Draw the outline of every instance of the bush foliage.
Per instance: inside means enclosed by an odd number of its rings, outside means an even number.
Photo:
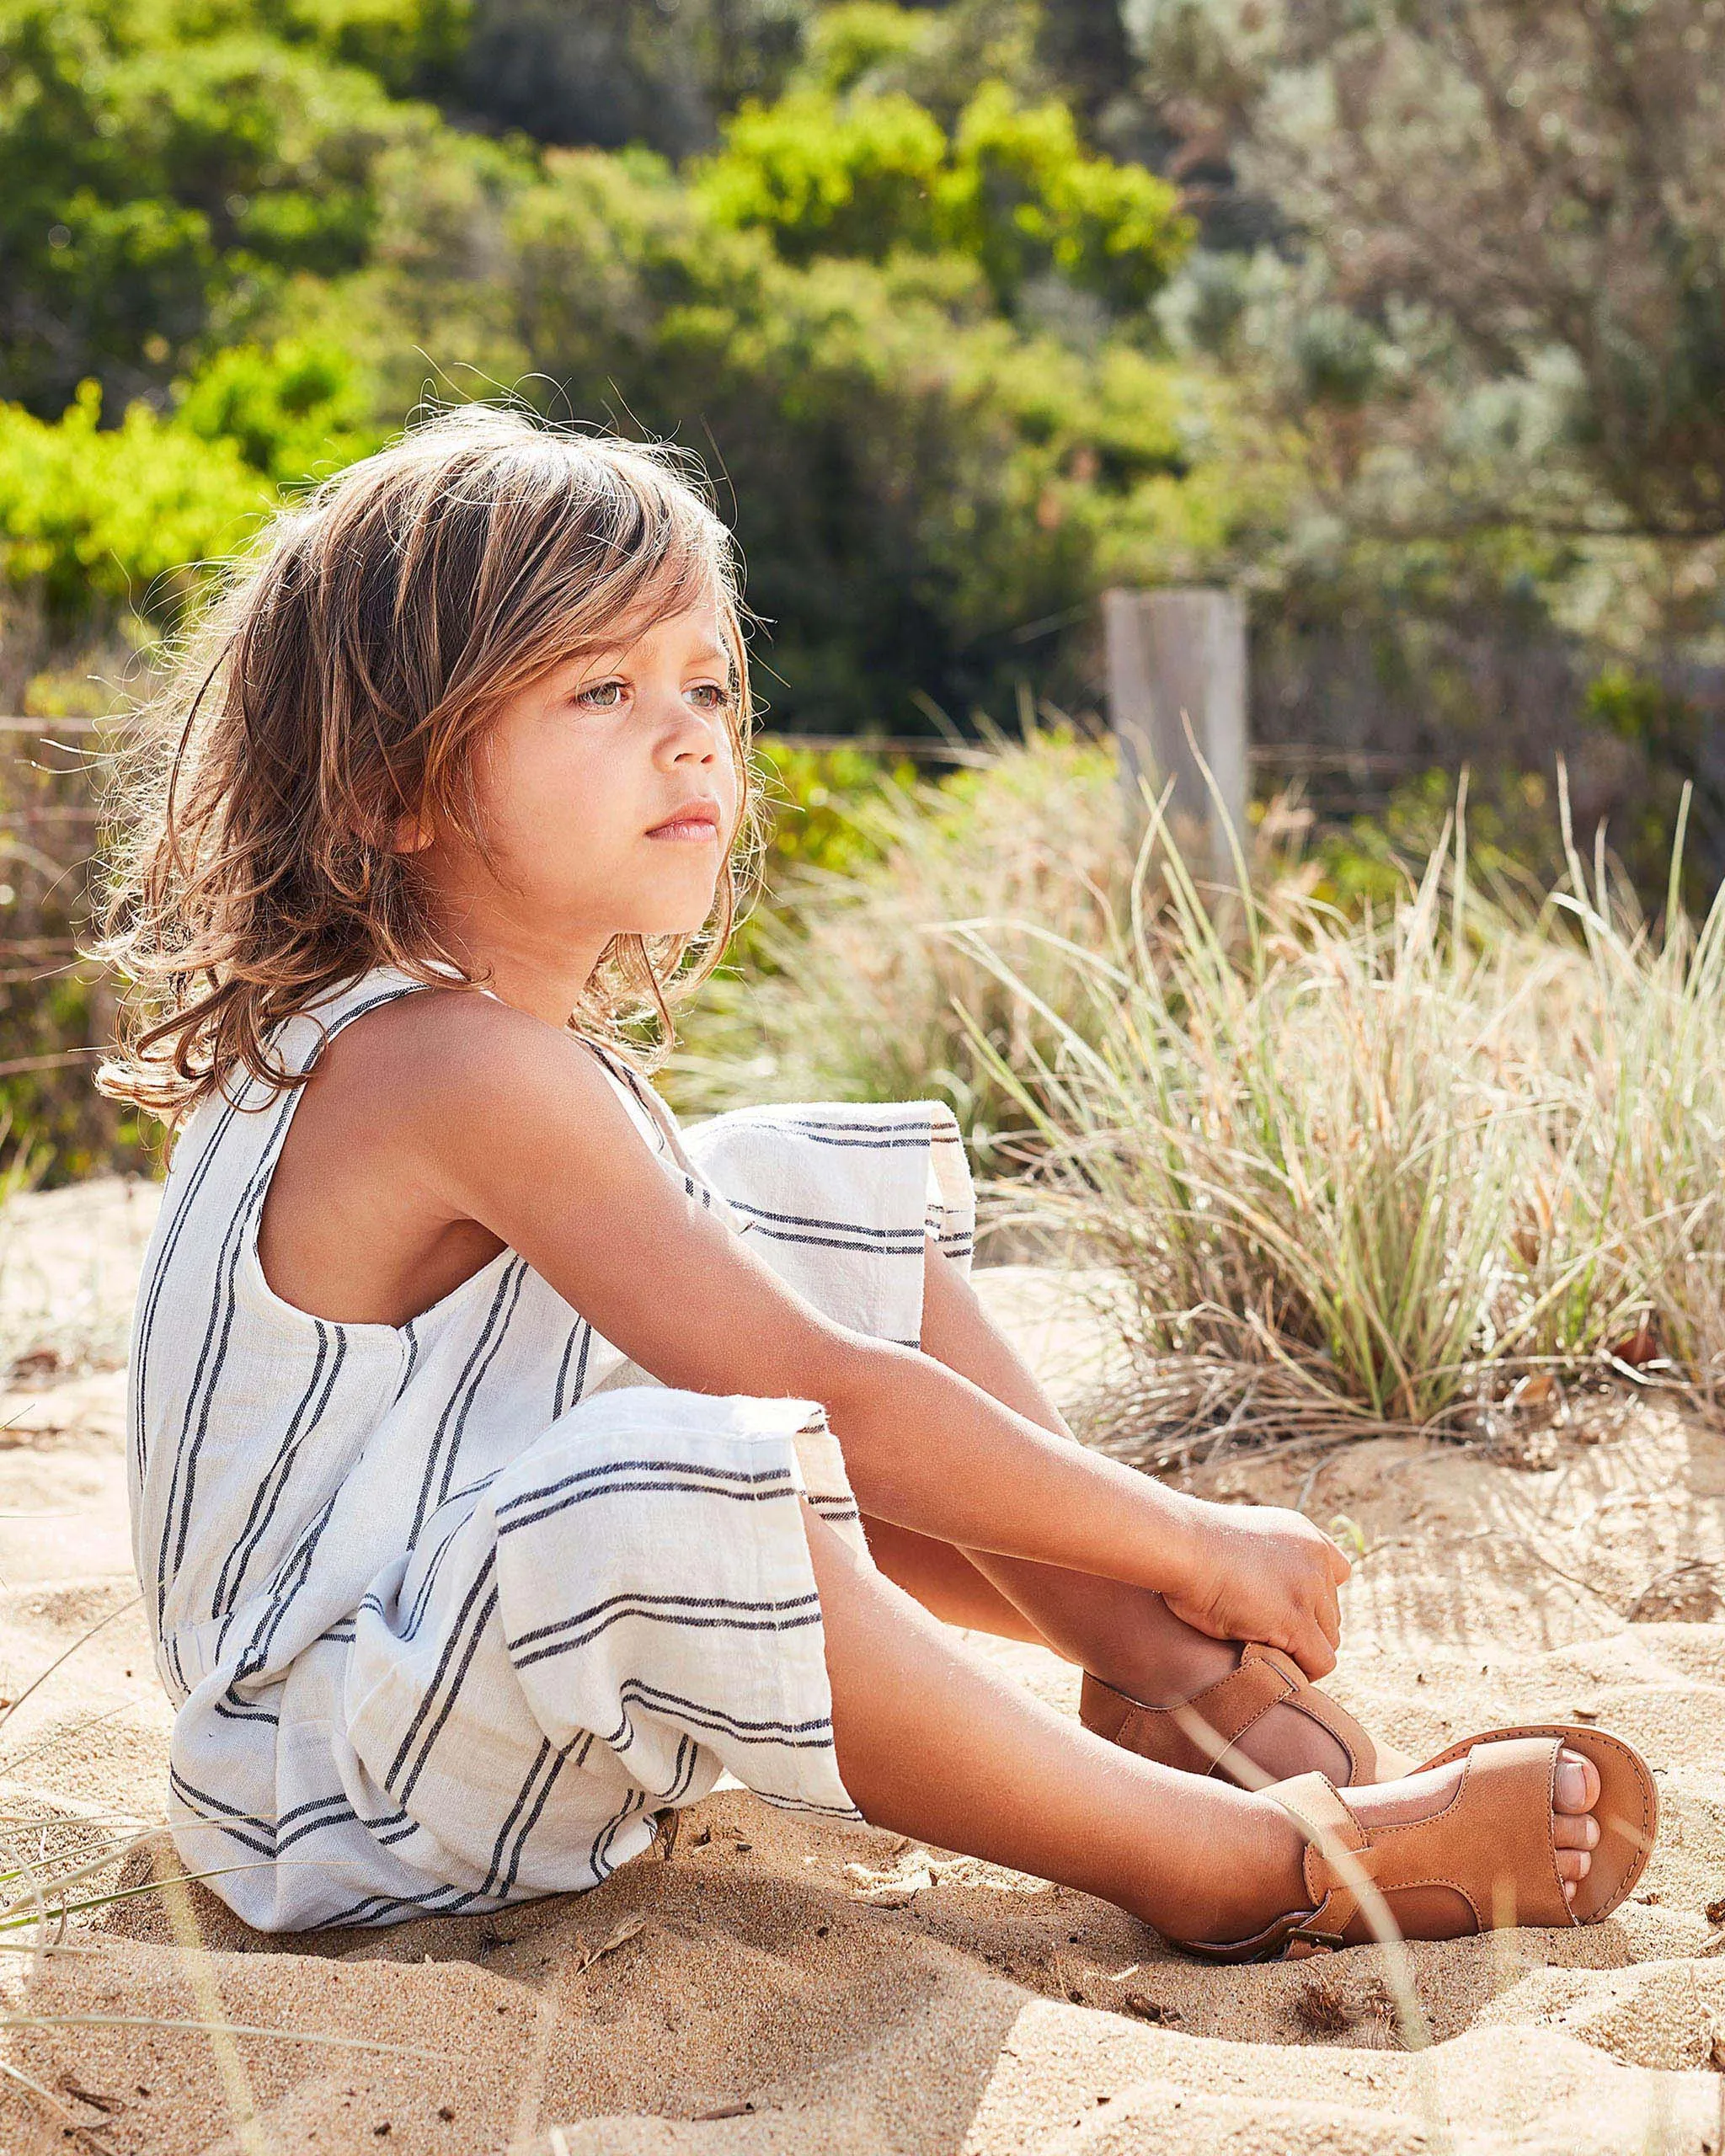
[[[672,438],[699,452],[747,559],[760,680],[775,729],[902,735],[1040,702],[1082,715],[1101,700],[1097,597],[1108,583],[1236,582],[1252,595],[1259,739],[1390,763],[1369,824],[1328,822],[1306,873],[1345,907],[1391,902],[1406,853],[1434,842],[1469,762],[1482,866],[1549,883],[1565,867],[1548,816],[1561,751],[1584,836],[1597,825],[1655,909],[1680,800],[1691,786],[1685,895],[1698,908],[1725,870],[1725,524],[1721,467],[1720,13],[1711,0],[1652,0],[1629,11],[1437,3],[1175,0],[681,0],[676,8],[537,0],[0,0],[0,678],[14,707],[52,708],[66,680],[151,650],[275,503],[386,440],[425,400],[514,395],[575,424]],[[22,995],[2,990],[0,1063],[42,1046]],[[766,915],[740,947],[772,978]],[[788,787],[832,786],[782,751]]]

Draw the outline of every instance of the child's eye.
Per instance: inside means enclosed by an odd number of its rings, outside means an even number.
[[[729,707],[733,701],[732,694],[728,686],[714,683],[697,684],[692,693],[701,695],[710,695],[713,700],[704,707],[710,711],[721,711]]]
[[[615,691],[620,696],[627,686],[618,680],[612,679],[594,684],[576,692],[573,701],[579,704],[588,704],[590,708],[611,710],[617,708],[617,702],[610,699],[601,702],[591,701],[606,696],[606,692]]]

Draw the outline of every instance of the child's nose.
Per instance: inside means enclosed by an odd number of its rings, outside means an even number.
[[[694,709],[678,698],[668,715],[665,736],[666,753],[674,760],[692,756],[704,762],[715,759],[720,745],[721,714],[708,715]]]

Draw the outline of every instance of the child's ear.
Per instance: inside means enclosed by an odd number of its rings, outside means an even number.
[[[394,820],[390,841],[391,851],[399,853],[414,853],[423,850],[431,843],[434,834],[430,823],[423,810],[403,813]]]

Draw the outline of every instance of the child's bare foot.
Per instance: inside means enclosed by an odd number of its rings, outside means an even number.
[[[1412,1829],[1430,1824],[1434,1865],[1413,1866],[1418,1886],[1382,1882],[1390,1913],[1407,1936],[1429,1938],[1466,1936],[1483,1925],[1517,1920],[1516,1897],[1490,1875],[1499,1854],[1477,1831],[1480,1822],[1444,1817],[1462,1790],[1464,1777],[1493,1754],[1527,1748],[1499,1743],[1481,1745],[1469,1758],[1388,1782],[1350,1788],[1345,1807],[1370,1848],[1389,1833],[1409,1857],[1415,1853]],[[1306,1853],[1313,1838],[1268,1793],[1255,1805],[1255,1876],[1242,1876],[1237,1897],[1223,1896],[1227,1905],[1193,1911],[1200,1925],[1188,1930],[1163,1911],[1157,1925],[1171,1938],[1231,1942],[1251,1939],[1289,1913],[1312,1907]],[[1565,1901],[1571,1903],[1591,1866],[1601,1830],[1592,1812],[1600,1798],[1600,1778],[1591,1760],[1565,1748],[1558,1756],[1552,1786],[1550,1835]],[[1362,1916],[1337,1926],[1350,1940],[1371,1936],[1371,1926]],[[1521,1903],[1525,1922],[1558,1921],[1555,1913],[1542,1919]],[[1505,1822],[1512,1842],[1519,1819]],[[1479,1892],[1480,1879],[1490,1880],[1490,1891]]]

